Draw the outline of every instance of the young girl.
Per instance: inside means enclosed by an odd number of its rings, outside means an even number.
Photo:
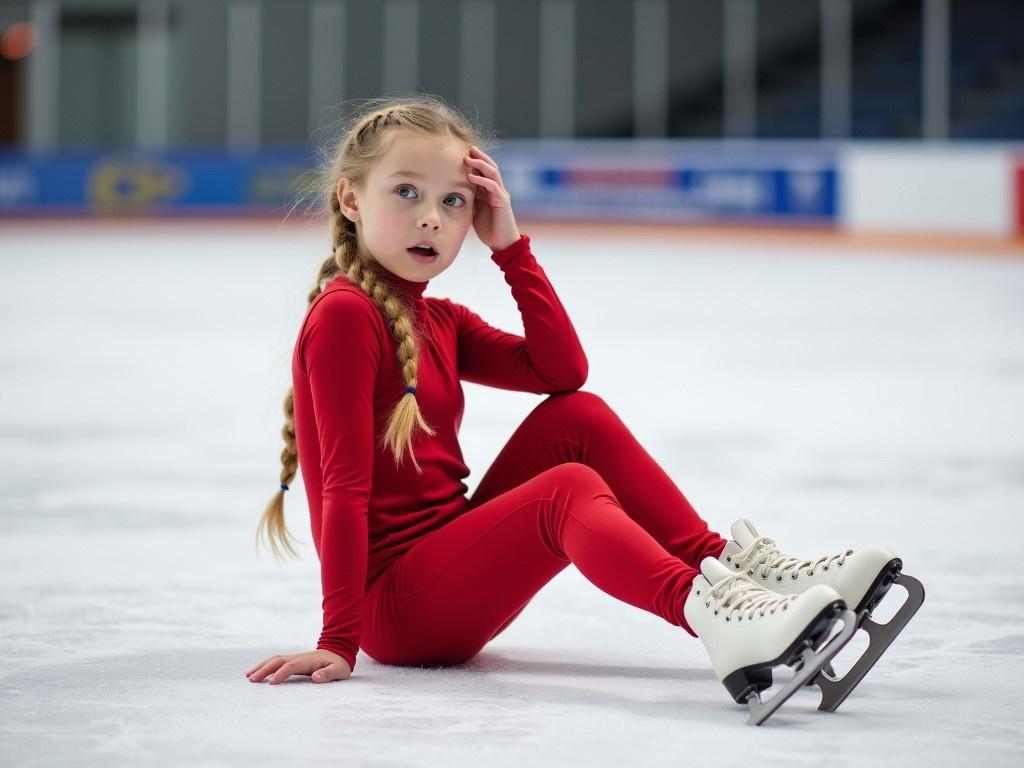
[[[275,554],[279,543],[294,553],[283,520],[283,494],[301,467],[322,579],[323,629],[314,651],[268,658],[245,672],[250,680],[278,683],[296,673],[321,683],[350,677],[360,648],[381,664],[450,665],[468,661],[512,622],[541,588],[572,562],[596,587],[704,639],[716,671],[739,702],[771,682],[769,666],[794,660],[803,646],[819,645],[844,609],[881,599],[881,574],[898,562],[889,551],[873,548],[805,561],[784,555],[743,520],[735,525],[730,543],[709,527],[603,398],[582,390],[589,364],[572,323],[516,221],[497,163],[479,147],[484,141],[465,118],[436,97],[390,101],[357,117],[327,165],[324,192],[331,211],[332,253],[320,268],[292,357],[293,389],[285,396],[281,487],[263,514],[257,534],[269,529]],[[457,438],[464,407],[462,380],[505,389],[548,394],[515,431],[468,500],[463,479],[469,475]],[[471,227],[488,248],[522,314],[525,336],[506,334],[454,300],[423,296],[428,283],[453,263]],[[755,566],[774,587],[786,577],[787,596],[754,582]]]

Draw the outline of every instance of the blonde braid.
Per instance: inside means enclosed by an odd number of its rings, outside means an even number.
[[[266,530],[274,556],[280,560],[280,548],[286,549],[294,556],[299,557],[288,538],[294,539],[288,531],[284,520],[283,497],[299,469],[294,414],[294,387],[289,387],[284,400],[285,423],[281,432],[285,445],[281,455],[280,489],[271,499],[265,508],[257,527],[256,536],[257,542]],[[320,267],[313,287],[307,296],[307,307],[321,294],[326,282],[341,272],[342,264],[348,263],[345,233],[336,227],[333,236],[335,246],[334,251]],[[332,207],[341,212],[336,200]]]
[[[293,556],[299,557],[288,538],[292,538],[285,525],[283,511],[283,496],[297,472],[298,462],[295,433],[293,391],[290,387],[284,401],[285,424],[280,432],[286,445],[281,454],[280,490],[273,496],[266,506],[258,524],[256,532],[256,544],[266,530],[275,558],[280,559],[280,547],[287,549]]]

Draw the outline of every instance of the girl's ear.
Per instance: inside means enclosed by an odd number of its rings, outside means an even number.
[[[342,213],[350,220],[354,222],[361,220],[358,208],[358,201],[356,197],[354,186],[345,178],[340,178],[335,191],[337,196]]]

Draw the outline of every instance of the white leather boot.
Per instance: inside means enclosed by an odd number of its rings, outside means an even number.
[[[701,562],[701,575],[695,577],[684,607],[686,621],[705,645],[716,675],[737,702],[750,704],[752,724],[760,724],[798,689],[814,676],[851,637],[855,628],[855,617],[836,590],[824,585],[816,585],[797,595],[781,595],[756,583],[744,572],[734,573],[712,556]],[[798,672],[784,688],[767,702],[761,702],[760,692],[772,687],[772,667],[784,664],[796,668]],[[836,621],[842,619],[844,629],[819,651]]]
[[[901,560],[889,550],[880,546],[870,546],[855,550],[847,549],[812,559],[800,559],[779,550],[774,539],[761,535],[748,519],[740,519],[731,526],[732,538],[718,559],[731,570],[744,572],[758,583],[784,594],[798,594],[815,584],[824,584],[835,589],[855,612],[873,608],[885,594],[892,582],[892,578],[886,580],[887,572],[902,566]]]
[[[843,677],[839,678],[829,664],[812,682],[822,689],[823,695],[819,709],[834,711],[860,681],[918,610],[924,599],[924,589],[919,580],[902,573],[902,560],[886,548],[874,545],[856,549],[846,549],[812,559],[801,559],[780,551],[774,539],[760,534],[748,519],[739,519],[731,527],[732,537],[718,559],[733,573],[743,573],[756,582],[781,594],[796,595],[821,584],[834,589],[857,615],[857,627],[865,630],[870,638],[869,647]],[[869,616],[894,583],[906,588],[908,597],[897,613],[885,625],[874,622]]]

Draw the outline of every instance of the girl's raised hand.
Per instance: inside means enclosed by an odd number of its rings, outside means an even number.
[[[505,188],[496,161],[474,145],[463,161],[473,169],[468,174],[468,178],[475,186],[477,192],[473,225],[479,239],[494,251],[502,250],[520,240],[520,235],[512,209],[509,194]]]
[[[267,683],[274,684],[282,682],[293,674],[310,675],[313,682],[319,683],[346,679],[351,676],[351,668],[344,658],[332,652],[322,649],[318,649],[314,651],[288,655],[276,655],[260,663],[246,672],[247,678],[252,682],[260,682],[265,676],[270,675]]]

